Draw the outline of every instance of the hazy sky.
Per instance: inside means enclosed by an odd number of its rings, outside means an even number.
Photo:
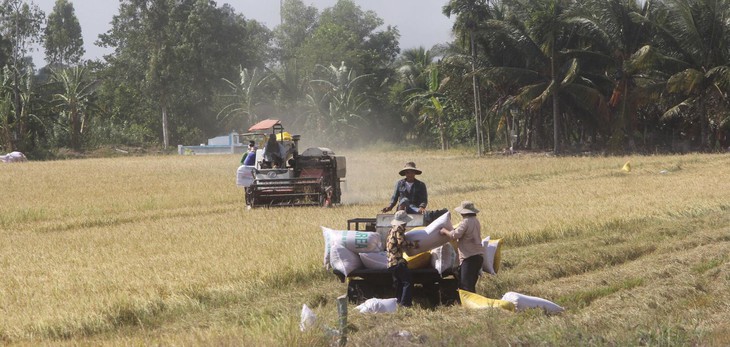
[[[401,49],[423,46],[429,48],[435,44],[450,41],[453,18],[449,19],[442,14],[441,8],[449,0],[354,0],[364,10],[373,10],[388,25],[396,26],[401,33],[400,44]],[[119,1],[115,0],[68,0],[73,4],[82,29],[86,52],[85,59],[98,58],[110,52],[94,45],[100,33],[106,32],[110,27],[111,18],[117,13]],[[268,27],[273,29],[280,21],[279,10],[280,0],[220,0],[216,2],[219,6],[227,2],[248,19],[254,19],[263,23]],[[305,4],[314,6],[320,10],[334,5],[338,0],[302,0]],[[56,0],[28,0],[39,6],[48,16],[53,8]],[[45,65],[43,61],[44,53],[40,49],[32,54],[38,67]]]

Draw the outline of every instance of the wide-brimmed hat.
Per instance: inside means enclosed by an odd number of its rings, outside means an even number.
[[[399,172],[400,176],[405,176],[405,172],[411,170],[409,171],[413,171],[418,175],[419,175],[423,172],[422,171],[417,169],[415,163],[413,162],[409,162],[405,164],[404,168],[402,168]]]
[[[473,202],[469,201],[463,201],[460,206],[456,207],[455,211],[461,214],[475,214],[479,212],[479,211],[475,206]]]
[[[406,224],[412,220],[413,218],[407,214],[407,212],[403,210],[400,210],[395,213],[394,217],[391,222],[391,225],[401,225]]]

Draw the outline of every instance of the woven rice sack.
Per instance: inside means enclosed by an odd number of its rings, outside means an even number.
[[[544,309],[547,313],[561,313],[565,309],[551,301],[541,298],[522,294],[514,292],[508,292],[503,295],[502,300],[512,302],[515,306],[517,311],[522,311],[527,309],[536,308],[540,308]]]
[[[504,300],[486,298],[486,297],[473,293],[464,290],[458,289],[461,305],[467,308],[473,309],[496,308],[500,308],[508,311],[515,312],[515,306],[512,302]]]
[[[347,276],[353,271],[363,267],[363,264],[359,256],[355,253],[342,246],[337,244],[333,244],[331,248],[331,252],[330,259],[332,268],[338,271]]]
[[[453,271],[457,257],[454,248],[451,243],[447,243],[439,247],[430,251],[431,255],[431,266],[437,270],[441,275],[448,271]]]
[[[502,244],[501,239],[490,240],[490,236],[488,236],[482,240],[482,245],[484,248],[484,252],[482,270],[491,274],[496,275],[500,268],[501,260],[501,246]]]
[[[429,251],[442,245],[450,241],[449,237],[440,233],[441,228],[453,229],[449,211],[435,220],[422,230],[412,230],[405,233],[405,238],[409,246],[406,248],[406,252],[410,257],[420,253]]]
[[[387,253],[383,251],[379,252],[365,253],[359,253],[360,258],[365,268],[370,269],[388,269],[388,264]]]
[[[431,256],[431,252],[423,252],[413,256],[409,256],[406,254],[402,255],[407,262],[408,268],[412,270],[425,268],[430,266]]]
[[[323,234],[324,244],[324,252],[323,263],[325,268],[328,268],[328,264],[330,264],[330,254],[331,246],[335,244],[343,246],[349,250],[356,253],[365,252],[376,252],[382,250],[380,235],[374,232],[343,230],[335,230],[321,226]]]

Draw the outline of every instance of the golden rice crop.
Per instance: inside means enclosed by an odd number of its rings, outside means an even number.
[[[714,345],[730,343],[728,305],[729,299],[730,192],[729,155],[710,155],[558,158],[538,155],[478,158],[461,152],[358,151],[346,153],[348,168],[342,206],[328,209],[304,208],[245,209],[242,190],[234,185],[238,156],[163,156],[24,163],[0,166],[0,184],[3,188],[0,218],[0,341],[14,343],[127,344],[320,345],[333,340],[322,330],[300,333],[297,326],[302,303],[314,308],[321,326],[336,326],[335,298],[345,293],[345,286],[321,268],[323,247],[320,226],[344,229],[348,218],[373,217],[388,203],[399,170],[406,161],[415,161],[429,190],[430,208],[453,208],[463,200],[472,200],[481,211],[482,235],[505,239],[501,274],[482,277],[477,290],[491,298],[510,290],[555,300],[569,310],[556,318],[537,313],[465,312],[461,307],[415,308],[377,317],[351,314],[350,342],[359,345],[420,343],[429,345],[512,344],[652,344],[693,343]],[[631,173],[620,169],[630,159]]]

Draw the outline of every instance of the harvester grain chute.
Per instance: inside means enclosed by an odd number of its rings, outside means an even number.
[[[346,174],[346,161],[344,156],[337,156],[331,149],[320,147],[308,148],[300,153],[298,149],[299,135],[292,135],[285,131],[279,120],[268,119],[251,126],[248,133],[240,135],[244,137],[255,138],[255,142],[267,147],[263,149],[257,149],[255,166],[240,166],[237,175],[237,184],[245,188],[245,201],[249,207],[272,206],[328,206],[341,203],[341,186]]]

